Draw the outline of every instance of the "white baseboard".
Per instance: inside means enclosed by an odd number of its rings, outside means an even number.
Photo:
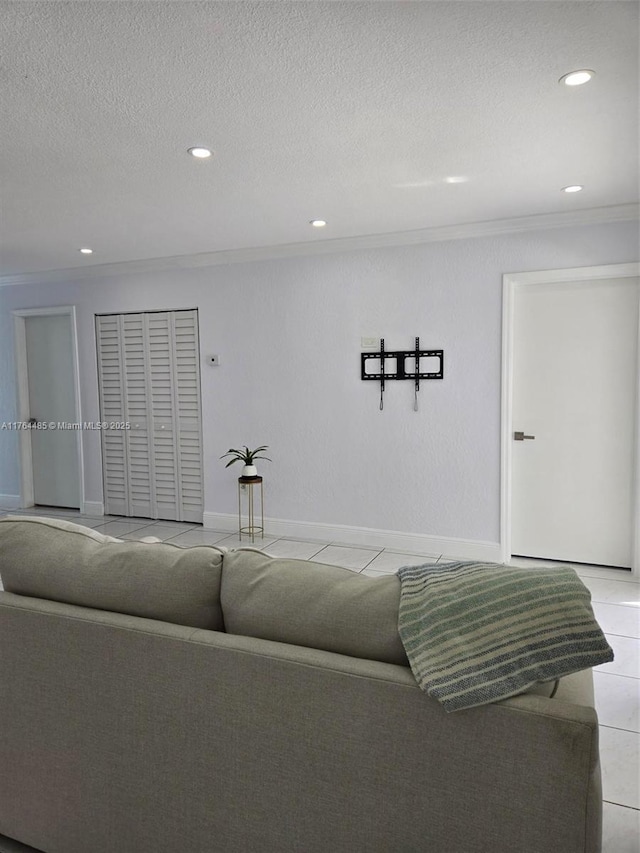
[[[83,507],[81,509],[82,514],[91,517],[99,517],[104,515],[104,503],[100,501],[84,501]]]
[[[492,562],[500,562],[501,547],[498,542],[491,542],[439,537],[423,534],[417,534],[342,525],[331,525],[319,523],[291,521],[270,518],[265,520],[265,535],[270,538],[289,538],[318,541],[410,552],[427,556],[438,556],[443,555],[456,558]],[[238,515],[209,512],[203,512],[203,528],[233,533],[238,531]]]
[[[10,510],[17,509],[21,509],[21,499],[19,495],[0,494],[0,509]]]

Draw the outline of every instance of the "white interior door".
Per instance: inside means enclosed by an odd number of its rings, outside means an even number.
[[[515,287],[513,341],[512,554],[568,561],[626,567],[632,565],[634,525],[633,512],[638,369],[638,314],[639,288],[637,278],[534,284]]]
[[[71,317],[67,314],[25,317],[25,327],[29,407],[29,414],[41,427],[30,430],[33,477],[33,497],[35,505],[80,508],[78,446],[76,430],[59,428],[59,423],[72,424],[76,421],[76,400]]]

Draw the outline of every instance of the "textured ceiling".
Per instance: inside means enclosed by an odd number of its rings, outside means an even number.
[[[617,205],[638,201],[638,3],[612,0],[524,0],[489,2],[348,2],[21,2],[0,2],[0,191],[0,275],[351,237]],[[597,71],[590,84],[571,89],[556,82],[565,72],[586,67]],[[185,153],[193,145],[206,145],[216,152],[208,161],[196,161]],[[559,188],[583,183],[584,192],[566,195]],[[327,219],[326,229],[312,229],[309,219]],[[95,249],[88,259],[77,252],[85,244]],[[461,176],[469,180],[452,185],[444,179]]]

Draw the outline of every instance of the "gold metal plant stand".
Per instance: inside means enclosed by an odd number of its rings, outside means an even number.
[[[239,529],[239,539],[242,540],[243,534],[251,537],[251,542],[254,543],[257,534],[264,540],[264,513],[263,490],[263,479],[261,476],[249,477],[240,476],[238,480],[238,507]],[[260,516],[261,524],[257,525],[255,519],[254,488],[259,485],[260,489]],[[243,527],[242,520],[242,497],[243,491],[246,491],[248,499],[248,524]]]

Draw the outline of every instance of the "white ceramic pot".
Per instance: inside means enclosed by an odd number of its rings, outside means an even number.
[[[254,465],[245,465],[242,471],[242,477],[253,477],[257,476],[257,467]]]

